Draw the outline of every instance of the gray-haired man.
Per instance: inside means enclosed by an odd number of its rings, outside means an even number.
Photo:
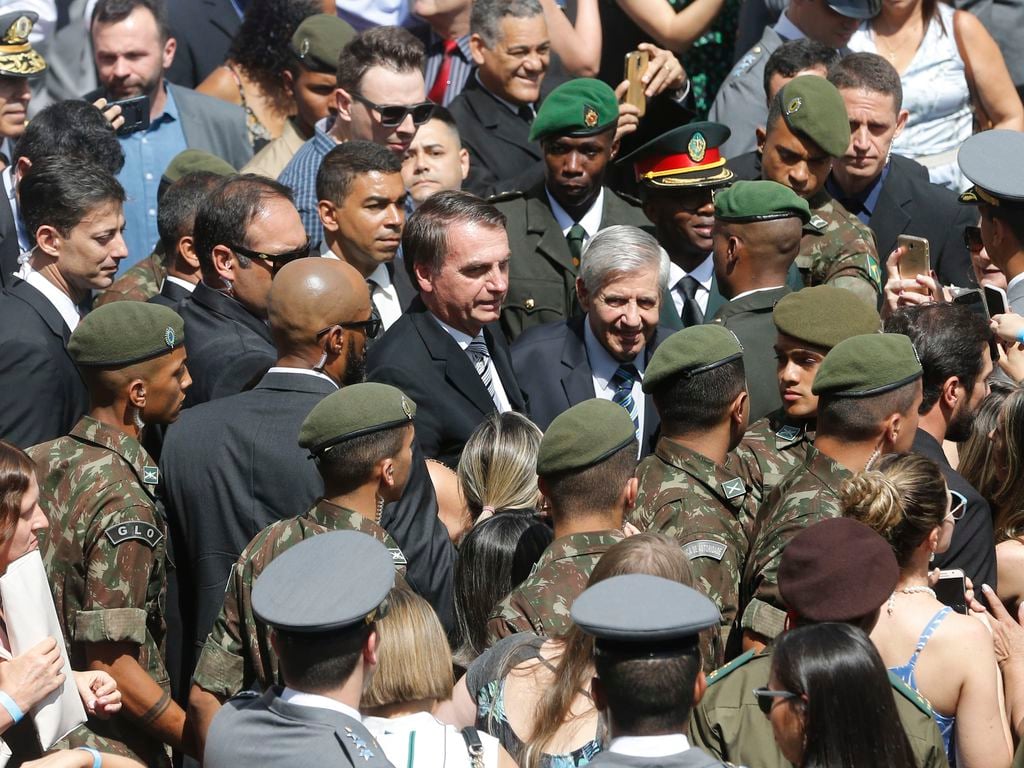
[[[652,235],[632,226],[617,225],[598,231],[585,248],[576,285],[579,301],[586,314],[566,321],[535,326],[522,334],[512,347],[513,366],[519,383],[530,404],[531,417],[543,430],[558,415],[577,403],[596,397],[616,401],[630,412],[640,438],[642,455],[648,454],[658,423],[657,415],[641,388],[644,370],[656,346],[674,331],[657,323],[669,271],[669,258]]]

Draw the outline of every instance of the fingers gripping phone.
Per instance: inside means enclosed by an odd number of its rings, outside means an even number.
[[[901,279],[912,280],[918,275],[930,275],[930,264],[929,243],[927,239],[909,235],[900,235],[897,239],[897,247],[904,249],[899,260],[899,270]]]
[[[649,54],[645,51],[633,51],[626,54],[625,59],[625,78],[629,83],[625,98],[625,103],[635,106],[639,111],[639,116],[644,117],[646,106],[645,87],[641,80],[646,71],[649,61]]]
[[[960,569],[940,570],[939,579],[935,588],[936,597],[941,602],[951,607],[957,612],[966,615],[968,611],[966,595],[966,580],[964,572]]]
[[[1001,314],[1005,314],[1009,312],[1009,307],[1006,292],[1000,288],[983,282],[982,288],[990,316]]]
[[[126,136],[138,131],[147,129],[150,124],[150,103],[148,95],[143,95],[109,102],[108,107],[119,106],[125,122],[117,131],[118,136]]]

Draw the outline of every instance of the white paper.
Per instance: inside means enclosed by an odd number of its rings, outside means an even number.
[[[38,550],[34,550],[14,561],[0,579],[0,596],[4,609],[4,617],[13,655],[19,655],[48,637],[56,638],[63,661],[64,684],[33,708],[31,712],[43,750],[49,749],[72,730],[86,721],[86,713],[76,686],[44,567]]]

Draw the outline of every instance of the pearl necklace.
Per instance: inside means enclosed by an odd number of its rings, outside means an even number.
[[[927,586],[909,586],[893,592],[888,599],[887,604],[887,611],[888,615],[892,615],[894,608],[894,602],[897,592],[905,594],[929,594],[933,599],[937,599],[935,591],[931,588]]]

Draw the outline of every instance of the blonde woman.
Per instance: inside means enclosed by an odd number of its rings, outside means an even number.
[[[932,703],[933,714],[945,741],[950,764],[964,768],[1008,768],[1012,757],[1011,736],[1002,703],[1001,686],[992,637],[985,625],[973,617],[957,614],[938,600],[929,584],[929,562],[932,555],[948,548],[955,522],[963,513],[965,499],[950,494],[936,464],[925,457],[908,454],[893,454],[880,458],[875,470],[863,472],[843,484],[841,495],[844,514],[870,526],[891,544],[900,568],[900,578],[871,635],[887,668]]]
[[[465,501],[474,522],[479,522],[500,510],[534,511],[538,506],[540,499],[537,483],[536,462],[542,432],[532,421],[514,412],[494,413],[477,428],[467,442],[460,459],[457,472]]]

